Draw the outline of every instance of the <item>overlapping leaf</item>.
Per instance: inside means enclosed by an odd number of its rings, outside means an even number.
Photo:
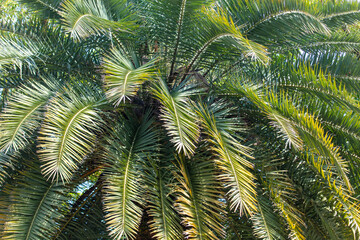
[[[47,182],[42,176],[39,167],[33,166],[21,173],[13,186],[6,186],[9,196],[1,198],[1,210],[3,229],[1,235],[2,239],[25,239],[29,240],[42,239],[46,239],[56,230],[57,226],[54,222],[62,218],[61,208],[65,206],[68,199],[66,195],[66,188],[63,184]],[[38,159],[30,159],[33,161],[38,161]]]

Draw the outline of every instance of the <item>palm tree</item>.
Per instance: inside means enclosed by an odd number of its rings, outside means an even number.
[[[357,1],[335,0],[220,0],[216,1],[194,0],[18,0],[28,15],[2,19],[0,25],[0,73],[1,95],[0,136],[0,239],[283,239],[360,239],[360,104],[359,99],[360,59],[360,5]]]

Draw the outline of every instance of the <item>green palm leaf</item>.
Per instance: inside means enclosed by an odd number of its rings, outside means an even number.
[[[21,70],[23,66],[27,67],[32,71],[34,71],[38,68],[34,60],[39,57],[38,51],[41,46],[39,42],[24,38],[25,39],[19,39],[7,37],[7,38],[0,37],[0,69],[7,65],[14,65],[19,67]]]
[[[231,88],[235,91],[241,92],[268,115],[269,119],[277,121],[276,126],[280,128],[283,133],[288,134],[287,137],[294,145],[298,149],[303,150],[302,146],[298,147],[298,143],[302,143],[309,148],[315,153],[321,156],[326,156],[329,162],[335,166],[339,174],[342,178],[344,184],[351,192],[352,188],[347,175],[348,169],[347,161],[341,157],[338,147],[335,146],[330,135],[326,133],[318,120],[313,116],[304,111],[300,111],[291,103],[289,99],[282,94],[280,96],[270,93],[268,97],[264,97],[261,92],[253,88],[241,86],[238,85],[237,89]],[[287,124],[283,124],[283,119],[287,119]],[[277,114],[283,117],[274,118]],[[318,167],[322,167],[319,164]]]
[[[175,206],[182,217],[182,224],[189,227],[185,231],[185,236],[190,239],[197,239],[201,240],[210,239],[223,239],[225,234],[222,224],[223,205],[220,200],[221,194],[220,187],[216,181],[216,177],[212,174],[215,166],[214,162],[208,160],[208,156],[195,155],[193,160],[186,161],[184,158],[180,158],[179,163],[179,176],[177,177],[179,182],[179,187],[177,191],[177,197]]]
[[[131,60],[126,58],[119,50],[113,49],[111,53],[104,60],[105,64],[104,65],[106,75],[105,78],[105,84],[107,88],[106,94],[109,101],[113,102],[115,106],[119,105],[123,101],[131,97],[135,96],[137,92],[140,87],[145,81],[150,79],[154,75],[154,71],[152,68],[153,60],[141,66],[136,68],[133,64]]]
[[[217,102],[209,106],[200,106],[199,112],[205,131],[208,136],[208,141],[212,144],[211,148],[214,152],[216,157],[216,162],[218,166],[222,171],[219,180],[223,182],[228,192],[228,197],[231,204],[230,208],[235,211],[239,211],[241,214],[245,212],[251,215],[256,211],[256,195],[254,177],[250,170],[253,166],[245,157],[251,158],[249,148],[241,144],[235,136],[236,132],[242,131],[239,124],[239,120],[235,117],[231,117],[231,108],[227,105],[221,102]]]
[[[181,85],[171,91],[169,90],[164,81],[160,79],[158,84],[153,86],[153,93],[157,99],[161,102],[162,106],[161,114],[161,118],[164,122],[169,135],[172,137],[171,142],[173,142],[178,152],[181,152],[188,156],[193,155],[200,132],[197,123],[198,121],[195,112],[191,108],[191,101],[190,96],[199,92],[200,91],[191,86]]]
[[[59,18],[59,11],[58,9],[60,5],[61,1],[62,0],[20,0],[17,2],[25,4],[27,8],[31,11],[37,12],[40,15],[46,19],[51,18]]]
[[[135,26],[133,21],[127,19],[131,14],[130,10],[126,11],[123,16],[124,18],[118,21],[114,21],[109,13],[110,9],[109,10],[102,0],[67,0],[62,3],[62,8],[61,15],[63,18],[64,23],[67,29],[70,33],[75,39],[79,39],[87,37],[93,34],[98,34],[102,32],[110,30],[123,31],[128,31]],[[123,1],[117,4],[127,4]]]
[[[234,46],[238,49],[240,53],[249,58],[264,63],[268,62],[269,58],[268,59],[266,48],[263,46],[246,38],[242,33],[240,28],[235,25],[231,17],[224,11],[220,9],[218,10],[213,10],[209,8],[204,8],[202,13],[206,16],[199,16],[198,22],[196,24],[201,27],[198,31],[195,39],[194,46],[188,46],[195,51],[190,53],[193,55],[186,68],[187,71],[191,70],[193,66],[196,62],[213,43],[220,42],[229,46]]]
[[[10,175],[11,171],[14,167],[14,165],[12,161],[11,157],[6,154],[5,154],[2,152],[0,152],[0,186],[2,186]]]
[[[6,186],[9,196],[7,199],[3,198],[1,205],[7,207],[1,209],[3,225],[2,233],[0,234],[2,239],[24,239],[29,240],[42,239],[46,239],[55,231],[57,226],[54,222],[61,218],[62,218],[61,209],[65,204],[68,199],[66,195],[66,188],[60,183],[51,183],[44,180],[40,172],[40,168],[33,166],[21,173],[21,175],[17,177],[15,184],[11,186]],[[38,161],[38,159],[30,159],[33,161]]]
[[[284,171],[271,171],[265,175],[267,178],[265,184],[269,191],[271,196],[270,196],[274,204],[276,209],[280,212],[280,216],[285,220],[289,233],[288,238],[292,240],[305,240],[305,236],[304,231],[306,226],[304,220],[304,214],[298,208],[295,204],[293,200],[296,196],[296,190],[294,185],[291,180]]]
[[[350,92],[348,92],[342,84],[337,84],[336,81],[329,76],[320,69],[317,71],[307,66],[299,66],[298,69],[294,69],[290,70],[291,74],[284,74],[280,79],[279,83],[274,86],[275,87],[293,92],[293,91],[300,92],[317,97],[326,103],[342,105],[351,109],[355,111],[359,111],[359,103]]]
[[[101,191],[103,180],[101,175],[98,180],[88,189],[82,193],[70,207],[71,211],[68,211],[63,218],[56,222],[60,225],[54,235],[53,234],[51,239],[65,240],[70,239],[96,239],[108,236],[107,235],[106,228],[104,221],[104,213],[102,210],[102,206],[101,202],[102,198]],[[85,184],[89,182],[88,179]],[[78,188],[74,188],[78,191]],[[81,187],[81,185],[77,187]]]
[[[253,222],[254,234],[260,239],[272,240],[273,239],[286,239],[283,234],[283,228],[280,221],[279,217],[274,210],[272,206],[270,201],[264,196],[258,196],[257,201],[258,199],[258,212],[250,218]]]
[[[291,42],[298,43],[312,35],[316,36],[318,34],[329,35],[330,31],[325,24],[322,23],[320,19],[306,12],[297,10],[287,10],[283,11],[280,11],[263,18],[246,29],[246,33],[249,39],[267,45],[289,44]]]
[[[317,50],[337,52],[341,52],[354,53],[355,51],[359,51],[360,47],[360,42],[359,44],[360,36],[359,30],[355,30],[349,32],[343,30],[339,30],[333,33],[328,36],[321,36],[313,38],[311,42],[307,41],[301,44],[300,43],[300,48],[306,51],[313,52],[317,51]]]
[[[104,197],[105,220],[110,234],[114,239],[120,239],[125,238],[130,239],[134,239],[140,223],[143,211],[142,208],[146,202],[144,196],[145,192],[144,183],[144,179],[139,171],[140,166],[144,164],[142,161],[146,161],[152,154],[154,150],[154,142],[156,142],[156,135],[151,126],[154,121],[149,118],[149,114],[145,114],[141,122],[137,121],[134,117],[129,116],[129,120],[123,122],[123,124],[116,129],[112,137],[108,139],[109,146],[104,157],[109,164],[105,171],[105,177],[103,193]]]
[[[332,170],[328,168],[324,170],[321,167],[325,165],[323,159],[316,159],[314,156],[308,155],[304,157],[306,157],[307,162],[315,167],[317,171],[314,172],[320,177],[322,184],[327,186],[330,189],[332,198],[331,199],[335,205],[339,207],[338,211],[345,215],[347,224],[352,230],[353,234],[356,238],[360,233],[360,215],[359,200],[351,196],[348,191],[344,190],[342,186],[335,181],[337,180],[331,176],[336,175],[330,171]]]
[[[55,88],[53,84],[46,84],[34,83],[30,85],[24,85],[12,94],[9,98],[9,102],[2,112],[0,116],[0,149],[5,152],[17,151],[24,148],[31,140],[34,132],[40,125],[44,109],[44,106],[54,94]]]
[[[171,184],[173,180],[173,175],[174,167],[171,161],[173,157],[171,152],[166,149],[165,148],[163,154],[159,155],[159,159],[151,158],[148,168],[147,174],[145,175],[149,193],[148,201],[148,214],[152,219],[149,224],[149,226],[153,235],[156,239],[162,239],[167,240],[176,239],[181,240],[182,228],[180,225],[180,219],[173,206],[173,200],[175,197],[173,193]],[[170,145],[169,149],[172,149]]]
[[[96,132],[99,132],[103,126],[103,121],[98,111],[97,107],[103,102],[103,96],[95,92],[98,91],[87,87],[81,91],[63,94],[53,99],[49,105],[44,122],[40,130],[38,155],[41,161],[43,174],[47,177],[57,181],[59,178],[63,181],[69,181],[73,172],[78,168],[78,164],[82,162],[85,156],[90,152],[96,137]],[[85,92],[87,90],[90,92]]]

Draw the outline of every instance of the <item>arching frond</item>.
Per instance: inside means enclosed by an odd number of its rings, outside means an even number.
[[[338,30],[338,31],[328,36],[322,36],[314,38],[312,41],[305,41],[303,43],[296,47],[308,52],[314,52],[318,50],[324,51],[341,52],[354,53],[355,51],[359,51],[360,47],[359,41],[360,39],[360,35],[359,30],[348,32],[342,30]]]
[[[312,35],[316,36],[318,34],[329,35],[330,32],[326,25],[322,23],[320,19],[306,12],[297,10],[286,10],[268,16],[255,23],[245,30],[248,37],[254,41],[261,43],[265,45],[273,45],[278,46],[279,44],[300,43],[305,39]]]
[[[219,180],[223,182],[224,186],[227,190],[227,195],[231,204],[230,206],[232,210],[241,212],[240,214],[246,213],[252,215],[256,210],[256,195],[254,177],[250,170],[254,167],[245,157],[251,158],[249,148],[241,144],[234,134],[242,130],[239,126],[239,120],[235,117],[231,117],[230,112],[231,108],[227,105],[218,101],[217,103],[209,106],[199,106],[198,114],[201,116],[202,123],[208,137],[208,141],[212,144],[211,148],[214,152],[216,156],[216,163],[221,170],[221,174]]]
[[[96,138],[96,133],[100,132],[103,127],[103,121],[98,111],[97,106],[103,102],[103,96],[96,92],[97,89],[86,88],[81,91],[68,92],[53,99],[49,105],[44,122],[40,130],[38,155],[42,163],[42,171],[45,176],[54,180],[69,181],[74,171],[78,168],[78,164],[82,162],[85,156],[90,152]]]
[[[11,171],[8,171],[14,167],[9,155],[5,154],[2,152],[0,152],[0,186],[2,186],[7,178],[8,178],[10,174],[8,173]]]
[[[359,8],[356,10],[338,13],[333,14],[325,16],[322,20],[327,26],[335,28],[338,27],[336,28],[344,27],[345,24],[355,24],[359,22],[360,18],[360,12]]]
[[[279,217],[272,206],[270,200],[263,196],[258,196],[257,201],[258,199],[258,212],[251,217],[253,224],[254,234],[260,239],[272,240],[273,239],[285,239],[283,227],[280,221]]]
[[[129,116],[129,120],[123,122],[108,140],[108,144],[107,151],[104,157],[109,166],[105,170],[105,176],[103,192],[104,198],[105,219],[110,235],[115,239],[121,239],[125,237],[129,239],[134,239],[138,230],[146,199],[144,198],[145,190],[144,178],[141,175],[141,170],[142,161],[147,161],[147,158],[151,156],[154,151],[154,143],[156,143],[156,133],[152,130],[152,126],[153,121],[147,113],[143,118],[138,121],[133,117]]]
[[[190,239],[197,239],[201,240],[212,239],[222,239],[225,234],[222,224],[222,215],[223,213],[222,204],[220,200],[221,194],[216,178],[213,174],[214,170],[215,164],[204,156],[199,155],[195,155],[193,160],[186,160],[183,158],[179,158],[179,174],[178,178],[179,184],[178,192],[175,206],[182,217],[182,225],[189,227],[185,231],[185,236]]]
[[[290,133],[295,132],[297,137],[301,139],[306,147],[311,149],[315,153],[321,156],[326,156],[326,158],[337,170],[343,181],[343,183],[351,192],[352,188],[347,175],[348,169],[347,161],[341,157],[338,147],[336,147],[332,141],[332,136],[325,132],[319,121],[313,116],[304,111],[300,111],[290,102],[288,98],[283,95],[278,95],[270,94],[266,99],[253,89],[246,87],[245,88],[238,85],[238,88],[231,88],[235,91],[241,92],[268,115],[270,119],[278,121],[277,127],[284,128],[283,133]],[[281,114],[282,118],[286,118],[289,124],[288,125],[282,124],[282,122],[272,118],[272,113]],[[289,134],[288,139],[291,140],[292,138]]]
[[[286,173],[277,171],[272,171],[267,174],[266,185],[270,193],[271,200],[274,202],[275,208],[279,211],[281,216],[286,222],[289,233],[288,238],[294,240],[305,240],[304,228],[306,228],[304,220],[304,215],[296,206],[293,201],[296,192],[295,188],[293,184],[289,178]]]
[[[217,10],[208,9],[204,8],[203,13],[206,17],[200,17],[196,24],[202,27],[198,29],[195,40],[193,46],[188,46],[195,50],[194,51],[193,56],[187,66],[187,71],[191,70],[192,67],[196,62],[209,47],[216,42],[220,41],[228,46],[234,46],[238,49],[240,53],[249,58],[253,60],[257,60],[263,63],[267,63],[269,59],[267,55],[267,52],[265,47],[246,38],[242,33],[239,27],[236,26],[231,18],[225,11],[221,10]]]
[[[347,224],[352,230],[355,237],[359,236],[360,232],[360,217],[359,200],[354,198],[349,195],[348,191],[343,190],[341,186],[336,183],[330,168],[323,170],[321,166],[324,166],[324,160],[320,158],[316,159],[314,155],[305,155],[306,159],[309,164],[316,166],[318,165],[315,172],[320,178],[322,184],[327,186],[331,192],[332,199],[328,199],[335,205],[339,207],[338,211],[345,215]]]
[[[124,18],[118,21],[114,21],[109,13],[112,9],[107,9],[107,7],[102,0],[67,0],[62,3],[62,9],[61,14],[63,18],[64,23],[67,29],[70,33],[75,39],[79,39],[87,37],[93,34],[97,34],[101,32],[105,32],[109,30],[124,31],[128,31],[135,26],[134,22],[127,19],[131,14],[130,10],[125,13],[128,14],[122,17]],[[126,5],[125,1],[117,3]]]
[[[11,87],[18,86],[19,84],[34,78],[39,78],[38,74],[46,76],[50,74],[61,78],[65,75],[79,76],[94,77],[95,64],[99,64],[100,55],[98,51],[89,50],[95,47],[88,42],[76,42],[63,31],[63,27],[50,21],[45,21],[35,17],[27,20],[20,20],[16,22],[10,21],[0,21],[0,35],[5,39],[17,42],[24,48],[29,48],[34,55],[21,61],[22,68],[14,68],[8,65],[3,65],[4,69],[0,77],[0,86],[7,87]],[[97,42],[105,48],[111,44],[104,42],[100,37]],[[17,84],[10,84],[14,82]]]
[[[40,126],[44,108],[44,106],[54,94],[55,89],[54,85],[49,82],[50,86],[35,82],[30,85],[25,85],[15,91],[9,98],[9,102],[0,115],[0,149],[5,152],[10,152],[17,151],[24,148],[32,139],[34,131]]]
[[[68,239],[96,239],[104,237],[107,237],[107,233],[106,228],[104,221],[104,214],[101,202],[102,198],[101,194],[102,182],[102,177],[98,177],[100,178],[88,189],[82,193],[70,207],[71,210],[67,212],[63,218],[56,223],[60,225],[59,226],[56,232],[51,237],[51,239],[67,240]]]
[[[59,18],[59,8],[61,1],[62,0],[19,0],[18,2],[25,5],[31,12],[35,12],[41,16],[46,19],[51,18]]]
[[[147,26],[152,33],[154,40],[167,44],[169,47],[170,66],[169,75],[173,77],[174,76],[176,64],[182,62],[181,57],[187,45],[183,40],[186,35],[194,30],[191,25],[198,13],[204,5],[207,6],[214,2],[211,0],[207,1],[201,0],[175,0],[170,2],[166,0],[150,0],[143,10],[149,17],[147,22]]]
[[[180,86],[172,90],[169,90],[164,81],[160,79],[158,84],[153,86],[153,93],[157,99],[162,103],[162,110],[161,118],[164,122],[169,135],[172,137],[171,140],[175,145],[177,151],[183,153],[188,156],[191,156],[194,152],[200,134],[197,117],[192,107],[190,96],[200,92],[194,87]]]
[[[173,163],[175,159],[172,155],[173,153],[167,149],[163,149],[163,152],[159,155],[159,159],[155,159],[154,156],[149,159],[148,169],[145,173],[145,177],[149,193],[149,196],[147,200],[148,204],[148,214],[152,219],[149,224],[152,233],[156,239],[172,240],[170,239],[178,240],[182,239],[182,228],[180,224],[180,219],[173,206],[175,197],[172,191],[173,178],[173,172],[175,171]],[[169,146],[171,150],[173,148]]]
[[[40,47],[39,42],[28,40],[30,39],[22,39],[22,40],[14,38],[6,38],[0,37],[0,69],[7,65],[10,66],[14,65],[21,69],[23,66],[26,67],[32,71],[34,71],[38,68],[34,60],[39,57],[38,51]]]
[[[344,106],[355,111],[360,111],[360,105],[354,95],[347,91],[341,84],[337,84],[336,81],[331,78],[331,76],[325,76],[326,74],[320,69],[316,71],[310,67],[304,66],[299,66],[297,70],[293,68],[289,72],[280,77],[279,83],[274,83],[274,88],[287,90],[293,92],[293,91],[311,95],[315,96],[322,100],[324,104],[335,104]]]
[[[2,198],[2,202],[1,205],[7,207],[1,209],[2,219],[4,226],[2,232],[0,235],[2,239],[25,239],[29,240],[42,239],[47,239],[56,230],[57,226],[54,222],[63,217],[61,212],[63,207],[65,207],[68,199],[66,195],[67,190],[62,183],[55,183],[47,182],[41,175],[39,166],[33,166],[20,174],[16,180],[16,184],[10,186],[6,186],[9,197],[7,198]],[[38,159],[30,159],[33,161],[38,161]]]
[[[104,66],[106,75],[105,78],[105,85],[107,88],[106,94],[108,99],[113,102],[115,106],[135,95],[141,84],[150,79],[154,75],[154,71],[152,67],[153,61],[151,61],[139,67],[135,67],[131,60],[125,57],[119,50],[113,49],[111,53],[104,59],[105,63]]]

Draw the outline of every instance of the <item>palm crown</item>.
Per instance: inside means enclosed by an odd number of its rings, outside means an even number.
[[[26,17],[2,18],[0,25],[0,82],[1,86],[0,145],[0,235],[2,239],[334,239],[358,239],[360,235],[359,181],[360,137],[359,67],[360,33],[357,24],[360,19],[360,4],[352,1],[272,0],[143,0],[20,0],[29,13]]]

